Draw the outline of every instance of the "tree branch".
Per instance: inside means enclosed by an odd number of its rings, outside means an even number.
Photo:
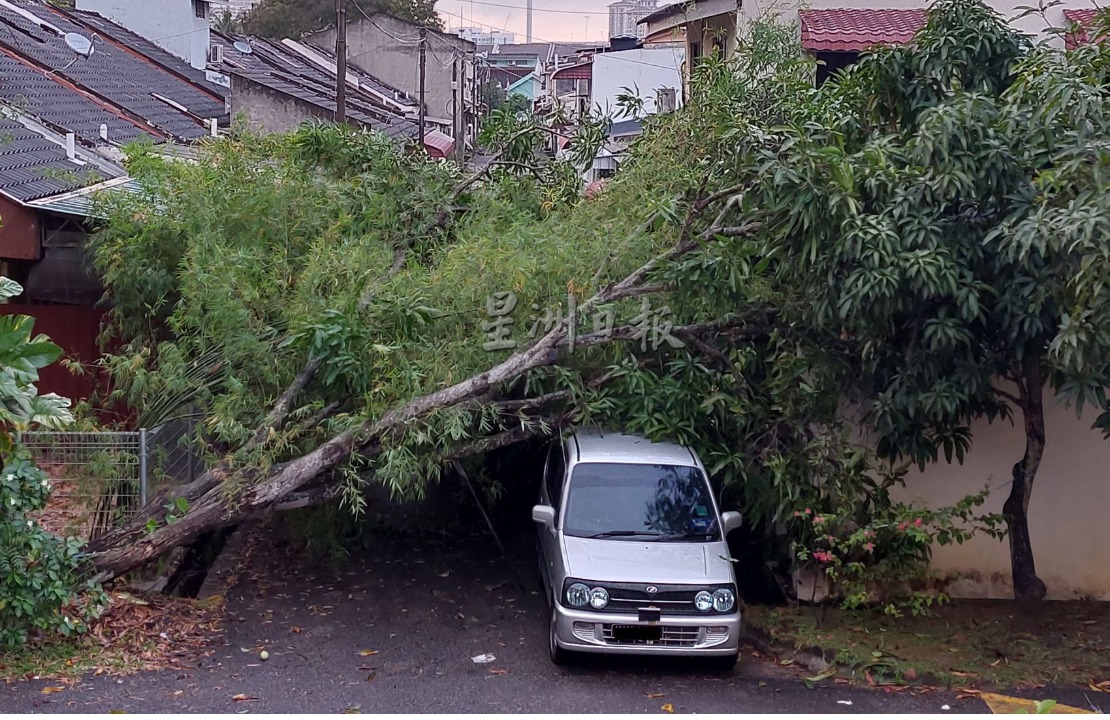
[[[992,389],[995,394],[1007,400],[1015,405],[1019,409],[1023,408],[1023,403],[1021,399],[1015,395],[992,385]]]

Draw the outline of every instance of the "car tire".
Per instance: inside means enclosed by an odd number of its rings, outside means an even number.
[[[553,664],[560,666],[568,665],[572,659],[571,652],[558,646],[556,640],[557,610],[552,607],[549,623],[549,648],[550,658]]]

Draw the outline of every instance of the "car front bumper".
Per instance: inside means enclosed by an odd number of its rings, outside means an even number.
[[[636,613],[605,613],[576,610],[557,605],[555,639],[559,647],[573,652],[619,654],[726,656],[738,654],[741,628],[740,612],[726,615],[663,615],[658,622],[641,622]],[[613,626],[653,626],[662,627],[662,639],[654,641],[620,641],[613,638]]]

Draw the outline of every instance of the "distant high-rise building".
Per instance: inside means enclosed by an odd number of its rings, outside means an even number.
[[[657,0],[621,0],[608,5],[609,17],[609,37],[634,37],[643,38],[646,33],[646,26],[637,25],[638,21],[655,11],[657,7]]]
[[[260,2],[260,0],[229,0],[226,9],[230,11],[232,15],[237,17],[247,12]],[[219,8],[218,12],[222,13],[225,8]]]
[[[479,27],[460,27],[451,29],[450,33],[456,35],[477,45],[490,45],[497,46],[515,43],[515,35],[511,33],[499,31],[486,31]]]

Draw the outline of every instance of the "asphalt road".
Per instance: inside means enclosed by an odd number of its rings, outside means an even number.
[[[545,600],[538,594],[534,553],[526,534],[504,536],[510,552],[503,556],[478,519],[469,533],[449,532],[435,520],[415,510],[391,514],[392,530],[369,537],[367,550],[350,557],[338,571],[311,565],[273,534],[262,537],[238,583],[229,592],[225,642],[195,667],[122,678],[90,677],[58,694],[42,694],[43,680],[0,686],[0,712],[344,712],[446,712],[665,713],[665,704],[678,713],[790,712],[795,713],[872,712],[941,712],[944,704],[954,712],[987,712],[978,699],[956,700],[953,693],[890,693],[823,682],[809,690],[797,672],[745,653],[736,670],[724,674],[681,660],[658,662],[594,657],[568,669],[553,666],[547,657]],[[494,654],[493,663],[476,664],[471,657]],[[262,648],[270,654],[266,662],[258,657]]]

